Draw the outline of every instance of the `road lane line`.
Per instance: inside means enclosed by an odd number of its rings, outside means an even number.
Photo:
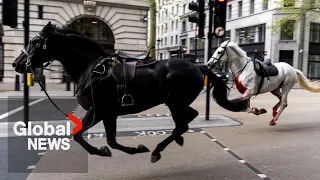
[[[36,165],[31,165],[33,166],[28,166],[27,169],[32,170],[30,169],[35,169]]]
[[[11,115],[20,111],[24,109],[24,106],[21,106],[21,107],[14,109],[1,115],[0,116],[0,120],[1,120]],[[39,99],[37,100],[36,100],[28,104],[30,106],[31,106],[44,100],[46,99]]]
[[[235,158],[241,163],[243,164],[252,171],[258,176],[263,179],[266,180],[270,180],[270,178],[266,175],[261,172],[253,166],[240,157],[235,153],[233,151],[226,147],[221,143],[213,137],[206,132],[202,130],[200,132],[210,139],[210,140],[214,142],[219,146],[224,149],[224,150],[230,154]],[[214,140],[216,141],[213,141]]]

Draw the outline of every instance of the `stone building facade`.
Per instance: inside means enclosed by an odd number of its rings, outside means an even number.
[[[80,0],[30,0],[30,38],[33,38],[50,20],[52,24],[60,26],[69,26],[87,35],[91,38],[97,41],[109,52],[115,52],[120,49],[132,54],[144,52],[148,49],[148,24],[147,19],[149,7],[147,0],[96,0],[92,1]],[[14,70],[11,65],[13,61],[20,53],[24,46],[24,29],[22,24],[24,19],[24,0],[18,0],[18,27],[13,29],[7,26],[2,26],[0,30],[2,30],[0,49],[3,49],[0,60],[0,74],[2,82],[13,82],[15,74]],[[63,71],[63,67],[56,60],[49,68],[58,72],[44,70],[44,75],[46,75],[46,81],[56,83],[63,82],[65,75],[58,71]]]

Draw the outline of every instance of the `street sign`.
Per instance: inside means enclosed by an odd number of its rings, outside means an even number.
[[[217,27],[215,30],[215,35],[216,37],[220,37],[224,36],[225,32],[224,28],[222,27]]]

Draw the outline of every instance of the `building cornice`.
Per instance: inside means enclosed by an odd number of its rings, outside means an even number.
[[[98,0],[93,2],[96,2],[97,6],[101,6],[118,7],[132,9],[136,9],[149,10],[149,4],[147,1],[139,0],[132,0],[128,1],[122,0],[123,1],[119,0]],[[72,3],[74,3],[83,4],[84,0],[67,0],[67,2]],[[66,0],[49,0],[52,1],[66,2]]]

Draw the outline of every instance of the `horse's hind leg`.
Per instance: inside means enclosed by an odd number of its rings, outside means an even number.
[[[95,113],[93,108],[90,108],[87,112],[85,116],[82,121],[83,127],[81,130],[74,135],[74,140],[80,144],[84,149],[86,149],[89,154],[94,155],[107,156],[111,156],[110,150],[101,148],[100,150],[95,147],[92,146],[86,142],[82,136],[84,132],[95,125],[99,122],[100,122],[100,118],[99,118],[96,116],[94,116],[94,112]]]
[[[273,117],[275,117],[277,113],[277,109],[279,108],[281,101],[282,93],[281,95],[280,87],[278,88],[273,91],[271,91],[272,94],[276,96],[279,100],[279,102],[272,108],[273,112]]]
[[[151,161],[152,163],[156,162],[161,159],[161,155],[160,152],[164,150],[170,143],[174,141],[174,140],[179,141],[178,139],[184,139],[180,136],[184,133],[187,132],[189,128],[188,125],[194,118],[198,116],[198,111],[197,111],[189,106],[186,107],[172,106],[169,105],[169,108],[176,126],[171,135],[160,143],[157,146],[153,152],[151,157]]]
[[[292,88],[295,85],[292,83],[288,85],[286,85],[284,84],[282,88],[282,96],[280,102],[280,107],[279,111],[275,116],[270,122],[269,125],[271,126],[275,126],[276,124],[276,122],[281,114],[288,105],[287,102],[287,97],[289,92]]]

